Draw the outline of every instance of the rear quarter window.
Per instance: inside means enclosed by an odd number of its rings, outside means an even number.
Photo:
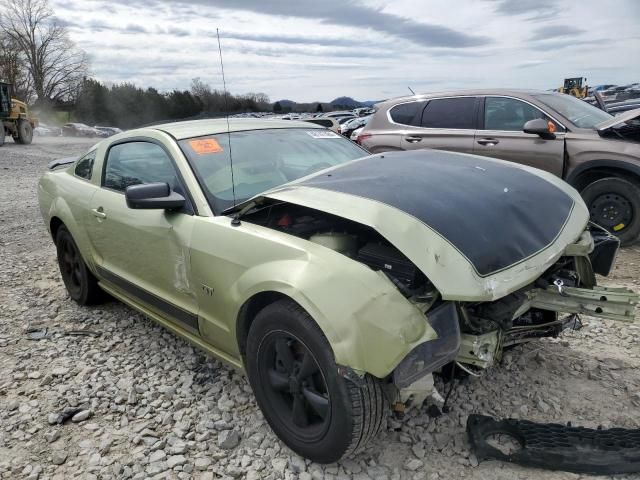
[[[423,100],[418,102],[414,102],[404,103],[396,105],[390,109],[389,114],[393,122],[404,125],[419,126],[421,113],[426,103]]]
[[[92,172],[96,154],[95,150],[82,157],[77,163],[74,170],[74,174],[78,177],[88,180],[92,179]]]

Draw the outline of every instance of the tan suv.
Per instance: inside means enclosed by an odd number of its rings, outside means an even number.
[[[358,142],[373,153],[386,151],[430,148],[469,153],[502,159],[543,169],[562,178],[580,191],[590,210],[591,219],[618,236],[624,245],[639,239],[640,231],[640,108],[615,117],[589,104],[568,95],[543,91],[501,89],[451,92],[398,98],[379,103],[372,119],[358,137]]]

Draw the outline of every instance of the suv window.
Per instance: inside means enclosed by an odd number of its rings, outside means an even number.
[[[418,126],[420,125],[420,114],[426,102],[422,101],[415,102],[405,103],[392,107],[389,112],[392,120],[396,123],[405,125]]]
[[[179,188],[176,172],[170,158],[162,147],[153,143],[138,141],[114,145],[108,152],[103,180],[103,186],[117,191],[124,191],[128,186],[147,183],[166,182],[174,189]]]
[[[539,119],[550,120],[542,111],[522,101],[516,99],[500,97],[487,97],[485,101],[484,118],[484,130],[491,130],[516,131],[521,131],[525,123],[530,120]]]
[[[94,150],[83,157],[78,161],[75,167],[74,172],[76,176],[89,180],[91,179],[92,175],[92,171],[96,155],[96,151]]]
[[[421,126],[429,128],[475,129],[475,109],[476,97],[459,97],[457,98],[436,99],[429,101],[422,114]]]

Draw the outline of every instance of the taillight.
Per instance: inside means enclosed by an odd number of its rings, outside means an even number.
[[[362,133],[357,136],[356,141],[359,145],[362,145],[362,142],[367,139],[373,136],[373,134],[367,133]]]

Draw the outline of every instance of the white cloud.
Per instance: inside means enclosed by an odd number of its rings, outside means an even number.
[[[91,55],[93,75],[105,82],[132,82],[143,87],[153,86],[160,90],[187,89],[195,76],[221,89],[220,69],[215,31],[220,28],[228,88],[235,93],[262,91],[275,99],[288,98],[300,101],[329,100],[346,94],[360,100],[374,100],[408,93],[407,86],[419,91],[482,87],[512,87],[549,88],[561,85],[563,77],[586,76],[590,84],[631,82],[640,79],[640,63],[630,59],[640,58],[640,43],[637,32],[638,2],[620,0],[616,8],[604,7],[601,1],[587,0],[577,3],[534,0],[459,0],[454,3],[449,0],[339,1],[235,0],[140,0],[136,2],[121,0],[49,0],[57,16],[68,27],[73,39]]]

